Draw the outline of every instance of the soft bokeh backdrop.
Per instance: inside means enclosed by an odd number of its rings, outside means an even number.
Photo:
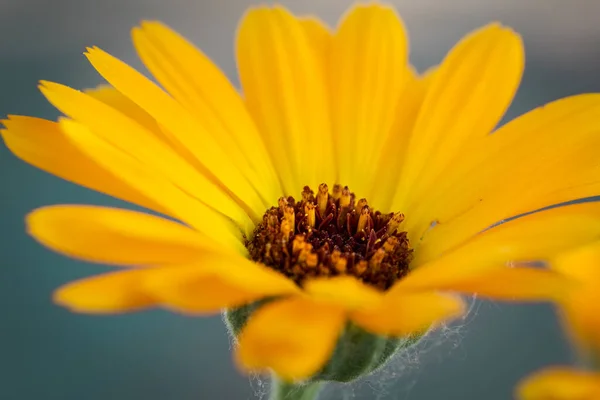
[[[0,259],[0,399],[13,400],[120,400],[143,399],[148,400],[251,399],[262,390],[260,383],[238,374],[231,361],[229,339],[219,318],[188,318],[160,311],[109,317],[76,315],[51,304],[51,291],[63,282],[101,272],[107,268],[75,262],[45,250],[24,233],[23,215],[39,206],[58,203],[88,203],[123,206],[118,201],[66,183],[20,162],[0,144]],[[177,29],[201,47],[236,81],[232,47],[236,23],[252,0],[0,0],[0,115],[23,114],[54,118],[58,115],[36,90],[38,79],[55,80],[78,88],[93,87],[101,81],[82,55],[85,46],[96,45],[139,67],[129,39],[129,29],[143,19],[159,19]],[[387,371],[349,390],[329,389],[327,399],[474,399],[505,400],[512,397],[512,388],[522,375],[549,363],[569,363],[574,361],[550,307],[542,305],[515,306],[477,301],[467,319],[434,336],[418,349],[395,361]],[[440,61],[445,53],[463,34],[491,20],[500,20],[523,34],[527,52],[527,70],[509,118],[553,99],[580,92],[600,91],[600,24],[600,2],[593,0],[505,0],[395,0],[410,32],[412,61],[421,70]],[[350,0],[290,0],[281,2],[297,12],[317,14],[333,25]]]

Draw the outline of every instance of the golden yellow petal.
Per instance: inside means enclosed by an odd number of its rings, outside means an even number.
[[[216,210],[228,216],[238,223],[241,228],[251,232],[253,223],[244,209],[207,177],[200,173],[142,126],[117,110],[83,93],[65,86],[49,82],[42,82],[40,89],[49,101],[63,112],[75,120],[85,125],[98,137],[139,161],[149,171],[170,181],[194,197],[199,199]]]
[[[253,315],[239,337],[239,346],[236,353],[236,357],[241,367],[251,371],[271,369],[282,379],[288,381],[303,379],[309,377],[318,371],[327,361],[331,355],[345,322],[345,316],[343,311],[340,307],[319,303],[300,297],[277,301],[265,305]]]
[[[373,307],[378,305],[383,299],[383,293],[351,276],[340,276],[331,278],[320,278],[309,280],[304,284],[304,289],[312,298],[338,305],[350,310],[360,308]]]
[[[237,307],[268,297],[299,293],[300,289],[289,279],[283,275],[271,269],[252,262],[242,257],[236,257],[215,253],[205,253],[198,262],[182,266],[158,270],[147,278],[144,283],[146,290],[153,295],[162,306],[187,314],[208,314],[217,313],[223,309]]]
[[[374,3],[365,5],[356,5],[342,18],[331,44],[331,53],[329,61],[329,82],[331,93],[331,107],[335,150],[339,167],[339,181],[349,185],[356,193],[365,193],[371,183],[373,165],[378,159],[388,136],[392,133],[391,129],[398,111],[398,104],[403,87],[408,83],[411,75],[408,62],[408,41],[402,21],[391,6]]]
[[[320,63],[324,71],[326,72],[329,59],[332,37],[331,29],[322,21],[317,18],[310,16],[312,17],[301,17],[299,20],[302,27],[308,39],[308,41],[316,54],[318,62]]]
[[[479,139],[490,133],[498,123],[511,103],[520,81],[524,67],[524,52],[521,38],[510,29],[494,23],[470,33],[451,50],[442,62],[434,77],[414,127],[416,134],[411,136],[408,146],[397,194],[393,204],[407,214],[411,216],[412,206],[420,202],[424,191],[428,186],[436,183],[454,159],[463,155],[469,148],[474,139]]]
[[[568,297],[559,302],[561,315],[568,331],[580,347],[585,350],[600,351],[600,313],[598,313],[598,304],[600,304],[600,244],[596,242],[591,245],[582,247],[558,256],[550,262],[551,268],[575,280],[579,285],[573,288]]]
[[[415,72],[411,72],[409,80],[401,92],[399,102],[396,108],[396,117],[392,128],[379,155],[379,159],[373,163],[375,172],[373,176],[382,176],[390,182],[398,182],[407,150],[407,145],[413,132],[413,128],[426,95],[437,69],[434,67],[419,75]],[[379,179],[373,179],[370,186],[370,190],[364,195],[381,211],[398,212],[398,209],[392,209],[392,201],[398,188],[397,184],[382,184]]]
[[[204,252],[217,250],[219,247],[212,239],[176,222],[147,214],[126,210],[94,206],[71,205],[47,206],[36,210],[27,216],[27,231],[43,244],[66,255],[91,261],[109,264],[146,266],[183,263],[197,260]]]
[[[192,197],[177,186],[163,178],[134,158],[116,148],[92,133],[86,126],[71,120],[61,120],[60,124],[67,137],[88,157],[147,197],[154,199],[173,216],[183,221],[202,233],[212,238],[216,241],[243,254],[247,251],[241,242],[241,235],[239,229],[231,224],[230,220],[217,213],[196,198]]]
[[[162,127],[176,148],[185,150],[189,155],[188,159],[196,160],[194,166],[222,190],[232,194],[237,203],[257,215],[263,215],[265,204],[254,188],[235,164],[225,149],[221,148],[218,144],[193,115],[186,110],[175,100],[144,76],[126,64],[97,48],[90,48],[86,54],[87,58],[101,75],[114,87],[138,105],[149,114],[153,116]],[[205,201],[212,201],[216,199],[212,195],[204,194]],[[227,164],[227,168],[222,167]]]
[[[7,147],[18,157],[26,162],[61,178],[111,196],[157,211],[162,213],[166,213],[165,209],[150,198],[142,194],[125,183],[115,175],[106,170],[96,163],[77,147],[71,143],[57,123],[37,118],[12,115],[1,123],[7,128],[0,131]]]
[[[600,235],[600,203],[589,202],[569,205],[532,214],[506,222],[479,234],[462,245],[431,261],[423,264],[424,260],[430,259],[431,254],[422,253],[424,245],[417,249],[412,266],[416,269],[400,282],[403,286],[424,289],[436,289],[451,288],[455,285],[479,276],[483,273],[501,268],[512,262],[525,262],[550,259],[559,253],[597,240]]]
[[[514,392],[518,400],[595,400],[600,398],[600,374],[593,372],[573,369],[566,367],[551,367],[535,373],[521,381]]]
[[[152,297],[145,292],[140,284],[149,269],[134,269],[104,274],[71,282],[57,289],[53,294],[53,298],[56,303],[75,312],[98,314],[110,314],[136,311],[157,305]]]
[[[280,175],[283,188],[287,195],[296,195],[305,184],[316,188],[321,182],[335,182],[336,172],[334,161],[325,77],[322,63],[300,21],[279,5],[272,8],[262,7],[250,9],[240,23],[237,34],[236,53],[241,84],[247,107],[256,122],[265,141],[269,152]]]
[[[568,276],[580,282],[589,286],[597,286],[600,290],[600,242],[596,241],[588,245],[579,247],[570,251],[559,254],[551,261],[550,266],[552,269]]]
[[[172,149],[184,159],[189,160],[189,155],[187,151],[177,147],[169,138],[169,136],[153,117],[132,101],[110,85],[103,84],[91,89],[87,89],[82,92],[115,109],[144,127],[148,133],[152,133],[158,139],[166,146]],[[193,164],[194,160],[189,161]]]
[[[365,329],[376,334],[391,336],[404,336],[425,331],[431,327],[458,317],[464,313],[465,306],[462,300],[458,297],[430,292],[419,292],[411,293],[389,292],[380,305],[369,309],[353,311],[350,315],[351,320]]]
[[[432,257],[463,242],[476,233],[501,220],[551,205],[580,198],[597,195],[600,191],[597,157],[594,150],[600,146],[600,118],[600,94],[585,94],[562,99],[536,109],[506,124],[493,134],[486,137],[478,142],[444,173],[444,179],[433,186],[418,208],[407,214],[406,229],[413,230],[416,236],[426,229],[433,220],[440,224],[427,233],[422,247],[437,251],[426,250]]]
[[[146,21],[132,31],[133,42],[140,57],[146,66],[163,87],[195,117],[209,135],[229,154],[231,162],[243,172],[253,186],[268,204],[272,204],[282,195],[277,176],[263,142],[237,91],[214,63],[202,52],[180,35],[160,22]]]
[[[559,315],[564,328],[571,340],[581,352],[588,353],[600,354],[600,319],[597,306],[600,302],[600,295],[597,289],[593,290],[589,288],[584,290],[574,291],[572,296],[566,300],[561,301],[559,307]]]
[[[444,288],[468,294],[476,294],[481,297],[511,301],[563,301],[572,291],[580,286],[570,278],[560,273],[545,269],[520,266],[521,267],[500,267],[455,283],[450,287]],[[460,269],[460,265],[454,268]]]
[[[109,85],[100,85],[95,88],[82,91],[88,95],[117,110],[121,113],[143,126],[147,131],[152,133],[168,144],[167,139],[155,119],[132,101],[114,88]]]

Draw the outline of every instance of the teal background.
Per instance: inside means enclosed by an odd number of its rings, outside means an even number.
[[[102,317],[73,314],[50,303],[52,289],[70,280],[102,272],[108,269],[71,260],[42,248],[24,233],[23,216],[38,206],[60,203],[83,203],[128,206],[120,202],[57,179],[19,161],[0,144],[0,400],[120,400],[143,399],[147,400],[252,399],[261,389],[261,384],[237,373],[231,360],[229,339],[220,318],[189,318],[161,311]],[[232,47],[235,24],[250,1],[149,1],[4,0],[0,5],[0,115],[23,114],[54,119],[58,115],[35,88],[39,79],[58,81],[78,88],[91,87],[102,82],[82,56],[85,46],[98,45],[139,68],[129,41],[129,28],[145,17],[160,19],[182,32],[208,53],[235,79]],[[382,374],[350,389],[329,388],[326,399],[510,399],[513,387],[521,376],[550,363],[572,363],[574,359],[549,306],[539,305],[517,306],[477,301],[467,319],[429,338],[420,348],[397,360]],[[567,2],[538,0],[497,2],[491,1],[414,1],[396,1],[411,33],[413,61],[420,70],[439,62],[450,46],[466,32],[496,18],[522,32],[527,48],[527,67],[523,84],[509,113],[509,118],[553,99],[581,92],[600,91],[598,38],[600,33],[595,21],[600,12],[597,2],[582,0]],[[298,12],[316,12],[332,24],[349,1],[284,1]]]

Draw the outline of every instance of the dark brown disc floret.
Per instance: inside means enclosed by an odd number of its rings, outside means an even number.
[[[261,222],[256,228],[251,239],[246,242],[250,257],[254,261],[262,263],[286,275],[300,285],[308,278],[344,275],[353,275],[367,284],[385,290],[408,273],[412,252],[406,233],[399,229],[404,218],[402,213],[392,213],[384,214],[371,208],[366,199],[355,200],[354,194],[347,188],[336,184],[330,194],[327,184],[321,184],[316,194],[306,185],[297,202],[292,196],[279,198],[278,207],[273,207],[266,211]]]

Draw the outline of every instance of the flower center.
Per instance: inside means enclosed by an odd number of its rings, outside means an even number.
[[[405,216],[400,213],[384,214],[371,208],[366,199],[355,200],[354,194],[347,188],[336,184],[330,194],[327,184],[321,184],[316,195],[307,185],[304,189],[298,202],[292,196],[279,198],[278,207],[273,207],[265,212],[262,222],[257,226],[251,239],[246,241],[246,246],[253,261],[262,263],[282,273],[300,285],[308,278],[344,275],[352,275],[367,283],[384,291],[408,273],[412,252],[406,233],[398,229]]]

